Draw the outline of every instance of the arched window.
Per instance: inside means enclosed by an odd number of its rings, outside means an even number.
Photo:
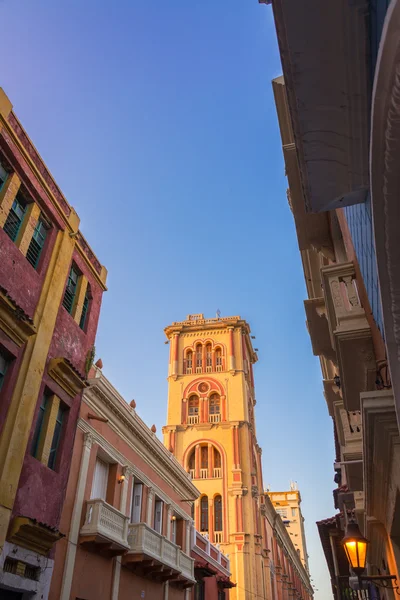
[[[221,468],[221,455],[219,451],[215,448],[214,449],[214,466],[217,468]]]
[[[191,424],[195,424],[199,422],[199,397],[196,395],[194,395],[189,398],[188,405],[188,423]]]
[[[220,495],[216,495],[214,499],[214,529],[215,533],[221,532],[223,531],[222,510],[222,499]]]
[[[213,461],[214,459],[213,476],[215,478],[221,478],[222,476],[222,472],[221,455],[219,451],[215,448],[213,448]]]
[[[206,372],[212,372],[212,348],[211,343],[208,343],[206,346]]]
[[[195,470],[195,451],[194,449],[190,455],[188,462],[188,467],[190,472],[192,471],[194,472]],[[194,478],[194,473],[193,475]]]
[[[200,344],[199,343],[196,347],[196,373],[201,373],[202,371],[202,345]]]
[[[202,446],[201,449],[201,469],[207,469],[208,467],[208,447],[206,446]]]
[[[209,512],[208,497],[203,495],[200,501],[200,531],[203,532],[208,532],[209,524],[208,520],[209,516]]]
[[[215,423],[220,421],[220,396],[217,394],[212,394],[209,399],[209,420],[211,423]]]
[[[217,372],[221,372],[223,370],[222,365],[222,352],[221,348],[217,348],[215,351],[216,363],[216,370]]]
[[[186,373],[188,374],[192,374],[193,364],[193,354],[192,350],[189,350],[186,355]]]

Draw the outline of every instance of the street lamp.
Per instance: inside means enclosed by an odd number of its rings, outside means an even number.
[[[362,584],[369,582],[382,588],[395,590],[396,594],[400,595],[400,590],[395,575],[387,575],[363,576],[363,572],[365,571],[366,563],[367,550],[369,542],[362,534],[356,522],[351,522],[347,524],[345,536],[342,540],[342,543],[351,568],[358,578],[359,584],[359,589],[362,589]]]
[[[366,560],[368,541],[361,533],[357,523],[348,523],[346,530],[346,534],[342,541],[349,563],[352,569],[357,576],[360,577],[364,571],[366,566]]]

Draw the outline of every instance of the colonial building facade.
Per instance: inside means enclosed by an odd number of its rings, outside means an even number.
[[[229,559],[194,529],[190,510],[199,493],[189,476],[174,457],[157,438],[155,428],[148,428],[137,414],[134,400],[129,406],[97,367],[91,370],[80,411],[65,505],[61,520],[61,529],[67,534],[57,545],[54,574],[49,598],[53,600],[129,600],[136,597],[151,600],[185,600],[203,598],[218,600],[225,598],[225,589],[231,588]]]
[[[290,491],[280,492],[267,491],[268,495],[276,511],[280,516],[283,522],[286,526],[288,532],[291,537],[293,544],[301,559],[303,565],[307,572],[309,572],[309,567],[305,532],[304,525],[304,519],[301,508],[301,495],[296,483],[291,483],[291,487]]]
[[[79,229],[79,217],[63,195],[15,114],[5,93],[0,88],[0,549],[0,596],[6,600],[30,597],[47,598],[53,566],[54,544],[64,535],[59,531],[60,519],[69,473],[71,456],[82,392],[94,354],[94,344],[102,297],[106,281],[106,271],[96,258]]]
[[[338,600],[361,597],[350,586],[350,572],[341,543],[348,522],[356,519],[362,532],[370,542],[366,576],[382,577],[399,574],[399,537],[400,505],[398,501],[400,482],[397,466],[399,459],[399,434],[382,315],[376,256],[372,230],[371,199],[368,170],[368,100],[370,91],[367,65],[374,52],[367,52],[367,44],[379,39],[382,28],[372,28],[374,12],[369,13],[371,30],[360,3],[330,3],[328,12],[312,14],[322,22],[311,24],[316,36],[308,36],[306,30],[300,30],[293,11],[289,11],[286,0],[276,0],[274,10],[285,76],[274,79],[273,84],[289,186],[288,198],[295,222],[307,292],[304,304],[313,353],[320,358],[324,392],[329,414],[333,418],[336,450],[334,504],[339,514],[317,523],[331,576],[333,596]],[[378,592],[371,580],[363,592],[363,598],[393,598],[393,591]],[[326,36],[335,35],[340,31],[339,54]],[[338,80],[347,72],[339,98],[334,98],[340,87]],[[335,76],[325,65],[335,65]],[[353,49],[346,54],[345,49],[349,41]],[[308,48],[304,56],[300,50],[303,45]],[[378,37],[368,38],[372,30]],[[346,23],[345,32],[338,24]],[[329,63],[329,52],[334,62]]]
[[[188,315],[186,321],[174,323],[164,330],[170,343],[168,411],[167,423],[163,430],[165,445],[177,458],[201,492],[200,498],[195,502],[194,517],[197,529],[212,542],[217,544],[230,556],[233,580],[237,585],[230,593],[231,599],[278,598],[274,589],[274,562],[272,558],[273,528],[266,517],[266,499],[263,492],[261,449],[257,441],[254,409],[256,405],[253,369],[257,356],[252,346],[249,324],[238,316],[206,320],[202,314]],[[289,562],[296,574],[290,580],[302,598],[310,598],[311,590],[308,576],[286,532],[284,551],[290,558],[285,566],[289,571]]]

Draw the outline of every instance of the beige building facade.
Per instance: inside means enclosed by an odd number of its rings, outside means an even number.
[[[295,548],[299,555],[303,565],[307,572],[309,571],[308,557],[304,524],[304,519],[301,508],[301,495],[296,483],[291,483],[289,491],[279,492],[274,492],[268,491],[267,493],[277,513],[278,513],[286,527],[289,535]]]

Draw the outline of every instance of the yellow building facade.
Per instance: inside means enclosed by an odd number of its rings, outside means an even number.
[[[258,360],[252,345],[249,324],[238,316],[223,318],[205,319],[202,314],[188,316],[184,322],[176,322],[165,329],[170,345],[168,414],[167,423],[163,430],[165,444],[190,474],[201,495],[194,503],[194,518],[197,529],[213,543],[217,543],[225,554],[229,554],[233,580],[236,584],[229,597],[235,600],[263,598],[270,597],[270,581],[263,514],[264,503],[261,464],[261,449],[257,443],[254,413],[255,397],[252,365]]]
[[[307,572],[309,572],[308,558],[305,533],[304,524],[304,519],[301,508],[301,495],[296,483],[291,483],[289,491],[279,492],[268,491],[267,493],[276,511],[279,515],[285,525],[294,546],[300,557],[302,563]]]

